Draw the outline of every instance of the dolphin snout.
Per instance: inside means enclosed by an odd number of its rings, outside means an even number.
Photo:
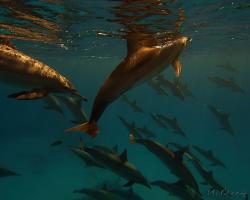
[[[192,38],[191,37],[187,37],[185,36],[181,38],[181,42],[185,45],[189,42],[193,41],[192,40]]]

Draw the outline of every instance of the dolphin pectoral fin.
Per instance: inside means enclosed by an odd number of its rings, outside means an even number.
[[[7,97],[10,98],[15,98],[17,100],[31,100],[40,99],[46,97],[48,95],[49,91],[42,89],[40,90],[24,91],[12,94]]]
[[[98,134],[99,130],[97,126],[96,122],[86,122],[88,123],[84,123],[71,128],[64,130],[67,132],[85,132],[89,134],[90,136],[94,137]]]
[[[180,61],[178,57],[175,59],[174,60],[172,63],[172,65],[175,71],[176,77],[179,77],[181,72],[182,67]]]
[[[122,186],[124,187],[130,187],[136,182],[130,181],[127,182],[127,183]]]

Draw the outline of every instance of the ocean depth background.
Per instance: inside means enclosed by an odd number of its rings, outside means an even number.
[[[65,118],[58,113],[43,109],[43,101],[16,101],[5,97],[22,89],[1,84],[0,95],[0,164],[21,174],[21,176],[1,178],[0,183],[0,199],[5,200],[23,199],[28,200],[63,200],[86,199],[84,195],[73,194],[73,190],[85,187],[95,187],[106,182],[116,185],[122,185],[127,182],[106,170],[86,167],[84,163],[69,150],[66,144],[77,144],[78,137],[83,136],[84,144],[89,145],[102,144],[110,147],[118,145],[119,153],[128,148],[128,159],[137,166],[150,181],[161,179],[171,182],[177,180],[160,161],[143,147],[139,145],[129,143],[128,132],[118,120],[117,115],[121,115],[129,121],[134,121],[139,128],[146,125],[157,134],[156,140],[164,144],[175,142],[182,144],[196,144],[206,149],[210,149],[226,164],[227,168],[211,167],[217,180],[230,191],[250,193],[249,170],[250,164],[249,147],[250,135],[250,82],[249,78],[250,70],[250,8],[237,9],[232,6],[232,1],[201,1],[195,5],[190,5],[192,1],[181,1],[181,5],[185,10],[187,17],[186,21],[207,22],[208,26],[199,29],[194,27],[184,28],[182,34],[189,36],[194,40],[186,47],[181,55],[181,61],[183,69],[180,79],[187,83],[196,97],[182,101],[171,95],[167,96],[159,96],[146,83],[128,91],[126,95],[137,100],[138,103],[148,114],[134,113],[120,98],[110,105],[105,112],[99,122],[100,133],[94,140],[85,134],[77,133],[68,134],[63,131],[72,126],[69,120],[73,117],[67,112]],[[62,48],[58,45],[44,44],[37,42],[13,40],[15,45],[20,51],[53,67],[72,81],[81,94],[87,97],[88,101],[82,107],[90,114],[95,95],[105,79],[126,55],[126,41],[110,37],[83,36],[77,39],[78,43],[77,47],[64,44],[67,48]],[[149,113],[159,113],[177,117],[188,138],[184,139],[158,127],[150,118]],[[221,129],[216,120],[205,104],[212,104],[230,114],[230,121],[235,131],[234,137]],[[92,28],[109,30],[116,29],[118,25],[109,24],[95,18],[88,18],[69,29],[73,33],[81,33]],[[218,88],[207,79],[208,76],[233,77],[244,90],[246,94],[235,93],[222,88]],[[176,199],[166,192],[154,187],[150,190],[139,185],[135,185],[133,189],[146,200],[154,200]],[[108,13],[107,9],[120,1],[81,1],[76,3],[100,15]],[[222,63],[228,63],[239,70],[239,73],[231,73],[220,69],[215,66]],[[65,144],[55,147],[48,146],[54,141],[59,139],[63,140]],[[174,71],[170,67],[163,73],[169,77],[174,78]],[[207,187],[201,186],[201,192],[206,195]],[[250,2],[244,1],[233,1],[237,5]],[[199,15],[194,15],[194,9],[199,10]],[[222,199],[208,197],[204,195],[204,199]],[[197,176],[198,183],[203,181]],[[225,8],[220,10],[222,4]]]

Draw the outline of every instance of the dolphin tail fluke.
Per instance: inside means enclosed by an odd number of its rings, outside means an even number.
[[[98,134],[99,130],[97,125],[96,122],[86,122],[88,123],[84,123],[68,129],[66,129],[66,132],[85,132],[91,136],[94,137]]]

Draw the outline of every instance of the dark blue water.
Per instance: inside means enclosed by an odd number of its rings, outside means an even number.
[[[169,93],[169,96],[160,96],[145,83],[128,91],[126,95],[135,100],[144,109],[145,114],[133,112],[131,108],[120,99],[112,103],[104,113],[98,123],[100,131],[99,135],[94,139],[83,133],[66,134],[63,130],[73,126],[71,122],[72,114],[66,111],[64,118],[58,113],[43,109],[44,100],[28,101],[16,101],[5,97],[9,94],[23,90],[17,87],[1,85],[0,96],[1,119],[0,128],[0,164],[18,173],[22,176],[0,178],[0,199],[9,200],[23,199],[30,200],[38,200],[51,199],[55,200],[82,199],[88,199],[83,195],[74,194],[73,190],[85,187],[91,188],[108,183],[114,186],[121,187],[127,181],[107,170],[86,167],[82,161],[70,151],[67,144],[78,144],[78,139],[81,135],[85,145],[93,145],[98,144],[112,147],[117,144],[119,153],[128,148],[128,159],[151,181],[162,179],[168,182],[174,182],[178,179],[152,154],[143,147],[139,145],[129,143],[129,133],[116,116],[120,115],[140,128],[145,125],[156,133],[156,140],[163,144],[174,142],[181,144],[195,144],[205,149],[211,149],[217,157],[221,159],[227,168],[216,167],[210,166],[208,161],[201,156],[207,168],[212,171],[218,182],[230,191],[250,193],[249,174],[250,158],[249,154],[250,86],[249,82],[250,22],[250,14],[249,1],[221,1],[174,1],[170,3],[162,1],[162,9],[171,10],[171,14],[167,15],[152,14],[138,22],[150,25],[154,32],[159,32],[163,29],[172,30],[178,17],[178,11],[181,7],[184,11],[185,19],[179,29],[181,34],[192,38],[192,42],[184,49],[180,56],[183,69],[180,79],[187,84],[195,97],[182,101]],[[88,101],[82,105],[86,112],[90,115],[93,102],[98,90],[106,78],[123,59],[126,55],[126,39],[123,38],[125,25],[115,21],[114,6],[121,6],[122,1],[83,1],[75,0],[71,2],[60,1],[18,1],[6,6],[5,1],[0,1],[1,7],[0,28],[1,34],[14,36],[12,42],[18,50],[51,66],[72,81],[81,94],[87,97]],[[175,135],[171,131],[159,128],[155,122],[150,118],[150,113],[166,115],[177,118],[181,126],[187,135],[188,139]],[[155,187],[148,189],[137,184],[132,187],[144,200],[153,200],[176,199],[167,192]],[[230,122],[235,132],[234,136],[221,129],[213,114],[207,108],[206,104],[211,104],[230,114]],[[208,80],[207,76],[216,76],[228,79],[232,77],[245,92],[246,95],[218,87]],[[47,28],[37,25],[34,21],[25,19],[9,14],[14,9],[24,13],[32,10],[40,18],[51,22],[59,28]],[[48,40],[27,34],[6,28],[6,24],[23,28],[43,33]],[[210,186],[200,185],[200,189],[205,199],[245,199],[241,196],[221,197],[206,196]],[[226,71],[215,66],[227,63],[237,69],[237,73]],[[174,72],[170,66],[163,74],[170,79],[174,79]],[[55,147],[48,146],[57,139],[64,141],[62,145]],[[202,177],[190,166],[198,182],[202,182]],[[163,24],[152,23],[155,18],[166,20]],[[158,2],[151,0],[143,3],[154,2]]]

